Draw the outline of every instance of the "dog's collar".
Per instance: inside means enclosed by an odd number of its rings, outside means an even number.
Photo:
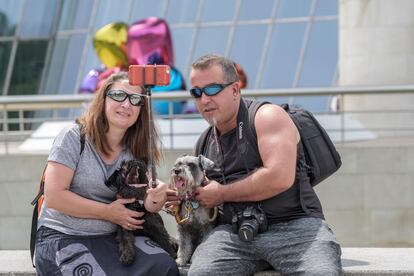
[[[200,205],[198,201],[192,200],[185,200],[183,204],[184,205],[186,209],[190,210],[199,208]]]

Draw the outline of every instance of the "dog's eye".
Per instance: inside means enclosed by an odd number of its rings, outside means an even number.
[[[190,163],[187,165],[191,168],[189,169],[195,169],[196,167],[196,165],[192,163]]]

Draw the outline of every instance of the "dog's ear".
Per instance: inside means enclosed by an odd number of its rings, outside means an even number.
[[[199,159],[199,163],[202,169],[205,171],[209,170],[214,168],[214,162],[211,160],[202,155],[199,155],[198,158]]]
[[[114,171],[114,172],[108,179],[105,183],[105,185],[113,191],[118,191],[120,187],[119,186],[119,182],[117,180],[120,173],[120,169],[118,169]]]

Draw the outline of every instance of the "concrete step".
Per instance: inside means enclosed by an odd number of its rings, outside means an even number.
[[[414,275],[414,248],[343,248],[342,262],[345,276],[374,275],[402,275],[406,276],[410,275]],[[32,276],[36,275],[35,271],[31,264],[30,255],[29,251],[25,250],[0,250],[0,276]],[[276,271],[264,271],[255,274],[255,276],[280,276]],[[187,275],[187,268],[181,268],[181,275]]]

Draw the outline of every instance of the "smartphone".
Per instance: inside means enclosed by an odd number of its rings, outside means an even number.
[[[129,65],[129,82],[131,85],[138,86],[152,85],[155,86],[168,86],[170,82],[170,73],[171,71],[169,65],[159,65],[153,64],[155,65]]]

